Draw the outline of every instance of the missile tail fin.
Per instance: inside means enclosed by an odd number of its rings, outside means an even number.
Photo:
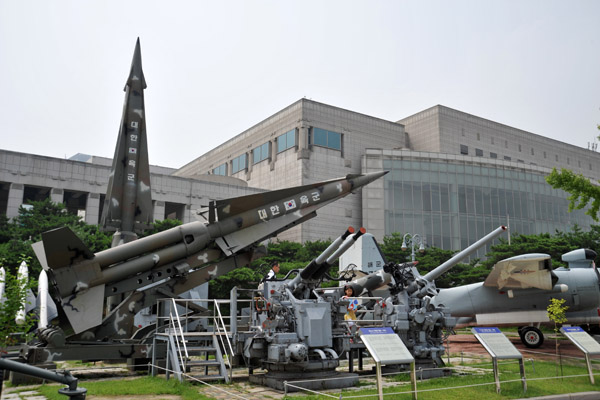
[[[62,308],[66,315],[73,329],[76,334],[101,324],[102,322],[102,312],[104,301],[105,284],[102,284],[62,299]]]
[[[67,227],[63,227],[46,232],[42,234],[43,252],[41,250],[39,245],[34,247],[35,252],[42,266],[46,265],[46,268],[58,269],[63,268],[84,260],[94,258],[94,253]],[[39,259],[42,252],[43,254],[43,259]]]

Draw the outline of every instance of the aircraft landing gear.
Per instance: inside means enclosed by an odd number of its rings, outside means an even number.
[[[531,326],[526,326],[524,327],[520,327],[518,331],[522,342],[526,347],[533,348],[537,348],[541,346],[544,341],[544,337],[542,332],[538,328]]]

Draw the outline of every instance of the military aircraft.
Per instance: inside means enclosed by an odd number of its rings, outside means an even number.
[[[438,294],[433,297],[431,304],[447,307],[452,317],[458,318],[458,325],[493,325],[518,326],[521,340],[527,347],[534,348],[543,345],[544,337],[538,326],[550,323],[546,310],[551,298],[565,299],[564,305],[569,307],[566,314],[569,324],[600,324],[600,275],[595,266],[596,251],[588,249],[578,249],[562,255],[562,261],[568,264],[568,268],[562,267],[552,269],[551,255],[538,253],[520,255],[497,262],[484,282],[444,289],[438,289]],[[340,267],[353,264],[360,265],[385,265],[385,259],[378,246],[374,245],[372,236],[365,235],[354,245],[361,248],[356,252],[351,248],[345,257],[340,260]],[[362,254],[369,254],[368,260],[358,258]]]
[[[552,269],[551,258],[548,254],[526,254],[513,257],[497,262],[484,282],[440,290],[439,294],[433,300],[434,304],[448,307],[453,317],[458,317],[458,324],[519,326],[519,334],[522,341],[527,347],[534,348],[543,345],[544,337],[538,325],[550,323],[546,309],[551,298],[564,299],[568,308],[566,316],[569,324],[582,324],[599,323],[598,309],[600,305],[599,274],[593,262],[597,255],[592,249],[578,249],[562,255],[562,260],[569,266]]]

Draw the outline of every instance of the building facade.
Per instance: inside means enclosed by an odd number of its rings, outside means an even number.
[[[77,159],[86,161],[78,161],[0,150],[0,213],[12,218],[18,215],[19,207],[32,201],[38,201],[48,198],[55,202],[65,203],[69,212],[78,213],[88,224],[98,224],[101,216],[112,160],[104,158],[76,155]],[[175,218],[185,222],[196,221],[195,211],[208,205],[208,201],[262,192],[263,190],[248,187],[246,183],[234,178],[228,177],[205,176],[200,179],[179,177],[170,175],[174,170],[162,167],[151,166],[151,180],[154,220],[163,220],[169,218]]]
[[[362,194],[350,195],[323,208],[318,217],[280,234],[279,240],[303,241],[336,238],[349,226],[363,226],[379,240],[394,232],[420,234],[429,245],[452,250],[463,249],[500,225],[510,224],[511,233],[534,234],[569,230],[576,224],[588,230],[592,220],[581,211],[568,213],[567,193],[552,189],[543,179],[555,168],[567,168],[596,182],[600,176],[600,156],[597,152],[578,147],[439,105],[394,122],[305,99],[301,99],[177,170],[151,166],[154,219],[177,218],[187,222],[195,219],[194,211],[215,200],[312,183],[352,174],[385,170],[391,171],[386,176],[362,189]],[[78,155],[66,160],[0,150],[0,212],[14,218],[20,205],[47,197],[65,203],[70,211],[80,213],[88,223],[99,223],[111,163],[110,159]],[[485,248],[476,255],[484,256]]]

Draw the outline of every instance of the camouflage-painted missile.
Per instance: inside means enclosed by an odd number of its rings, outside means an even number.
[[[147,87],[142,68],[139,37],[136,44],[129,76],[124,89],[125,93],[125,98],[121,123],[105,200],[101,220],[101,224],[105,230],[116,231],[113,237],[112,247],[137,239],[137,234],[148,227],[152,220],[152,206],[145,115],[144,95],[143,90]]]
[[[193,222],[94,254],[67,228],[61,228],[42,234],[42,241],[32,245],[41,264],[48,273],[54,300],[61,305],[75,333],[99,325],[102,319],[102,304],[109,284],[129,278],[146,271],[164,271],[174,278],[186,275],[190,271],[220,259],[227,258],[285,230],[316,216],[316,210],[346,195],[384,175],[386,171],[361,175],[349,175],[345,177],[308,185],[212,202],[211,201],[209,223]]]

